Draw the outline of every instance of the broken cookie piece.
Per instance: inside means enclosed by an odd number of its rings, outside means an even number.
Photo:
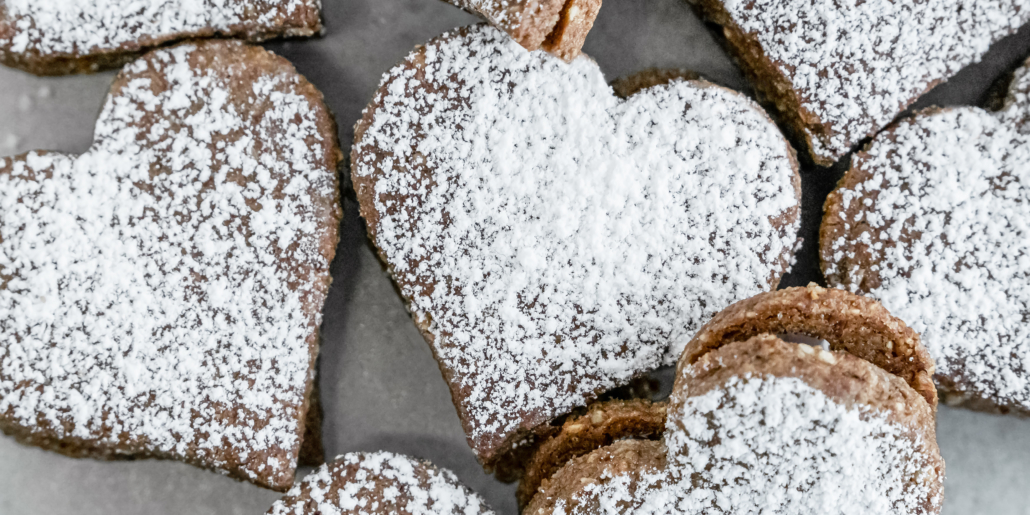
[[[591,29],[601,7],[601,0],[445,0],[466,10],[478,15],[510,35],[516,41],[528,50],[542,49],[568,62],[579,56],[587,35]]]

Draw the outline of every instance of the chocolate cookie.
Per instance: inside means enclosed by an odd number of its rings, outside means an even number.
[[[644,399],[598,402],[590,405],[584,414],[570,417],[551,435],[541,438],[535,449],[524,464],[524,470],[516,493],[520,506],[526,506],[539,489],[542,482],[550,478],[566,463],[577,457],[588,454],[595,450],[625,439],[657,439],[663,434],[666,420],[667,402],[651,402]]]
[[[1030,21],[1030,3],[1026,0],[836,0],[692,0],[706,18],[721,26],[728,45],[757,91],[777,112],[798,143],[803,143],[814,162],[827,167],[852,150],[859,142],[879,132],[918,98],[965,67],[979,60],[991,45]]]
[[[22,441],[73,456],[109,459],[147,457],[178,459],[283,492],[292,485],[305,430],[310,406],[322,308],[330,282],[329,265],[335,253],[340,217],[337,166],[341,159],[334,123],[321,94],[285,60],[260,48],[230,41],[209,41],[156,50],[127,66],[115,80],[96,125],[93,146],[80,156],[38,151],[0,160],[0,429]]]
[[[764,112],[743,95],[700,81],[675,80],[620,100],[606,83],[595,62],[583,57],[568,65],[544,53],[527,53],[497,29],[480,24],[441,36],[420,47],[388,74],[355,130],[352,179],[369,232],[442,368],[473,450],[488,467],[557,417],[663,363],[673,363],[692,333],[724,306],[776,286],[790,259],[798,225],[799,180],[792,150]]]
[[[724,333],[698,357],[686,351],[680,364],[662,441],[624,440],[572,460],[543,483],[525,512],[535,515],[554,513],[940,513],[944,465],[935,442],[934,411],[924,394],[916,391],[905,380],[852,354],[785,342],[769,333],[748,337],[745,331]],[[777,304],[788,307],[801,291],[821,293],[814,302],[794,311],[793,328],[807,334],[823,332],[825,316],[842,303],[860,304],[851,294],[812,288],[763,294],[754,305],[769,308]],[[868,314],[844,314],[837,318],[846,322],[838,334],[846,341],[862,340],[859,322]],[[874,328],[869,344],[857,348],[870,353],[879,342],[881,354],[893,351]],[[737,327],[732,309],[716,317],[710,326]],[[916,340],[913,355],[926,352]]]
[[[202,2],[186,0],[95,0],[73,1],[33,0],[5,0],[0,5],[0,63],[40,75],[56,75],[91,72],[120,67],[148,49],[186,38],[230,37],[255,41],[284,36],[310,36],[321,32],[320,0],[207,0]]]
[[[568,62],[579,56],[587,35],[592,27],[601,7],[602,0],[444,0],[479,16],[506,33],[526,49],[531,51],[541,49],[551,53]]]
[[[980,409],[1030,413],[1030,251],[1030,61],[1013,75],[1003,108],[996,112],[964,107],[927,110],[890,128],[854,157],[852,166],[826,201],[820,239],[822,267],[829,284],[872,295],[920,332],[937,364],[937,380],[949,404],[963,404]]]
[[[461,484],[455,475],[448,470],[437,468],[430,463],[386,452],[371,453],[351,453],[338,457],[336,461],[325,465],[305,478],[270,509],[267,515],[493,515],[480,497]]]
[[[931,380],[935,365],[918,334],[889,312],[878,302],[870,298],[854,295],[842,290],[821,288],[813,283],[806,287],[795,287],[761,294],[734,304],[713,317],[687,345],[680,360],[680,366],[692,364],[711,351],[727,342],[742,341],[761,334],[800,335],[825,340],[831,350],[841,350],[865,360],[903,379],[933,407],[937,405],[936,390]]]

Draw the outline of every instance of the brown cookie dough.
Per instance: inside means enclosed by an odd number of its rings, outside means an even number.
[[[611,84],[615,92],[619,97],[628,98],[641,91],[655,86],[664,85],[677,80],[705,80],[701,75],[690,70],[680,69],[668,69],[650,68],[615,80]]]
[[[642,475],[662,475],[666,466],[666,453],[663,443],[659,441],[630,439],[619,441],[569,461],[550,478],[543,480],[538,493],[523,511],[524,515],[545,515],[554,513],[559,504],[566,513],[632,513],[637,504],[634,499],[639,493],[636,488]],[[626,478],[630,486],[625,497],[616,503],[603,503],[587,491],[605,485],[612,477]],[[649,484],[644,488],[657,488],[661,484]]]
[[[115,80],[97,122],[92,147],[82,155],[32,152],[0,161],[0,286],[0,429],[23,442],[77,457],[176,459],[283,492],[292,485],[298,461],[320,462],[318,398],[313,383],[323,305],[328,291],[341,214],[337,168],[341,160],[335,124],[321,94],[284,59],[261,48],[235,41],[211,40],[159,49],[128,65]]]
[[[794,153],[768,116],[743,95],[702,81],[669,80],[621,100],[608,85],[596,64],[583,57],[569,66],[526,52],[496,28],[479,24],[434,38],[389,72],[356,128],[352,159],[353,182],[369,234],[439,362],[472,448],[487,468],[550,429],[550,422],[651,370],[676,359],[687,336],[726,305],[776,286],[796,243],[800,186]]]
[[[79,2],[62,2],[31,0],[7,0],[0,7],[0,63],[39,75],[57,75],[92,72],[120,67],[150,49],[175,41],[193,38],[230,37],[255,42],[283,36],[312,36],[322,31],[319,0],[209,0],[202,2],[179,0],[95,0]]]
[[[556,434],[542,441],[525,464],[525,470],[516,493],[520,506],[526,506],[540,488],[542,482],[551,477],[568,461],[624,439],[658,439],[664,431],[666,416],[666,403],[639,399],[629,400],[617,400],[595,403],[588,407],[587,413],[567,419]]]
[[[444,0],[478,15],[506,33],[522,46],[530,51],[542,49],[570,63],[580,55],[582,47],[601,7],[602,0]]]
[[[437,468],[428,462],[386,452],[352,453],[341,456],[307,476],[269,510],[268,515],[493,515],[481,498],[463,485],[451,471]]]
[[[763,510],[793,513],[837,513],[857,505],[878,513],[888,506],[894,514],[939,514],[943,490],[944,464],[935,441],[934,412],[926,400],[900,378],[851,354],[785,342],[774,336],[765,334],[717,347],[680,370],[669,409],[667,429],[663,441],[624,440],[569,461],[549,480],[545,481],[525,512],[529,515],[610,513],[615,505],[622,512],[671,513],[736,513]]]
[[[693,364],[707,353],[727,343],[745,340],[763,333],[786,335],[799,334],[828,341],[831,350],[842,350],[868,361],[905,380],[933,406],[937,404],[936,391],[931,379],[934,372],[934,363],[917,333],[891,314],[877,301],[841,290],[821,288],[813,283],[806,287],[794,287],[766,293],[739,302],[722,311],[706,324],[688,344],[680,361],[680,367]]]
[[[852,159],[852,166],[826,200],[820,235],[820,261],[829,285],[873,296],[920,333],[936,363],[936,379],[946,403],[995,412],[1030,414],[1030,300],[1030,228],[1030,203],[1028,195],[1030,162],[1030,61],[1002,80],[1004,94],[994,94],[995,112],[973,107],[932,108],[901,121],[879,135]]]

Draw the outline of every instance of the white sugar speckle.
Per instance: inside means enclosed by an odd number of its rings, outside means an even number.
[[[854,220],[869,227],[861,236],[850,231],[830,244],[834,259],[827,263],[827,276],[844,288],[859,289],[865,271],[849,266],[857,244],[871,242],[870,232],[876,236],[876,244],[870,251],[881,284],[867,292],[920,333],[937,364],[937,375],[947,377],[956,389],[996,403],[1030,409],[1030,262],[1030,66],[1018,71],[1005,109],[995,114],[974,108],[956,108],[908,119],[875,140],[867,153],[858,155],[853,166],[872,175],[854,188],[838,190],[845,205],[864,197]]]
[[[428,325],[437,357],[448,370],[478,453],[490,453],[518,428],[542,423],[583,403],[590,396],[620,384],[660,364],[673,362],[698,327],[727,305],[766,290],[783,271],[797,236],[796,176],[784,138],[760,108],[738,93],[697,83],[678,82],[621,100],[616,98],[594,62],[584,57],[568,65],[542,52],[528,53],[496,29],[481,25],[430,42],[425,49],[425,81],[416,81],[407,67],[397,67],[385,79],[369,127],[355,147],[354,174],[359,193],[373,197],[361,207],[378,213],[373,235],[417,319]],[[783,227],[772,224],[781,215]]]
[[[145,44],[181,33],[197,32],[207,28],[226,33],[247,24],[277,26],[282,24],[282,18],[304,7],[318,4],[318,0],[261,0],[250,2],[234,0],[70,0],[5,0],[0,27],[7,26],[9,30],[0,32],[0,46],[14,53],[71,54],[82,55],[112,50],[124,44]]]
[[[271,508],[269,515],[387,515],[493,515],[480,497],[462,485],[451,471],[437,468],[405,456],[386,452],[371,453],[352,453],[339,457],[334,462],[324,465],[304,479]],[[309,499],[315,503],[306,505],[316,511],[305,510],[305,503]]]
[[[528,2],[524,0],[445,0],[469,11],[477,13],[492,24],[509,33],[517,32],[521,27],[524,19],[537,13],[532,8],[541,9],[545,2]]]
[[[832,161],[844,155],[862,139],[875,134],[936,82],[946,80],[963,68],[979,60],[992,44],[1030,21],[1030,0],[834,0],[723,0],[723,5],[740,28],[758,40],[765,54],[793,86],[803,109],[831,127],[829,135],[809,133],[815,154]]]
[[[664,442],[669,454],[666,470],[645,474],[632,487],[626,477],[608,475],[584,488],[578,499],[592,498],[604,513],[665,514],[736,514],[741,513],[866,515],[871,513],[909,515],[924,513],[927,502],[938,510],[942,500],[928,485],[936,484],[924,442],[909,436],[909,430],[888,421],[886,415],[859,404],[848,409],[797,378],[758,377],[747,375],[729,380],[725,385],[702,395],[681,400],[670,413]],[[560,499],[554,513],[568,514],[579,513]]]

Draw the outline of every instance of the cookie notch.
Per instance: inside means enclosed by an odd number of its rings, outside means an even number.
[[[447,248],[444,239],[453,226],[430,221],[468,218],[465,201],[436,198],[438,190],[451,195],[467,195],[466,181],[497,180],[505,187],[518,169],[494,175],[486,166],[471,167],[464,163],[463,144],[439,145],[439,137],[463,137],[469,126],[452,128],[445,123],[423,128],[422,119],[446,121],[464,117],[472,107],[461,99],[482,97],[493,92],[454,90],[454,84],[484,87],[498,82],[470,73],[492,73],[491,67],[513,75],[507,80],[519,79],[521,73],[531,73],[531,79],[545,82],[553,99],[565,98],[555,92],[561,88],[602,100],[612,111],[589,112],[605,126],[638,104],[663,121],[662,130],[685,126],[706,143],[697,145],[697,161],[705,165],[672,167],[678,177],[699,177],[698,184],[712,181],[710,166],[724,167],[726,154],[757,156],[758,171],[745,166],[734,168],[750,172],[718,174],[718,181],[727,181],[718,196],[729,206],[737,206],[745,191],[762,186],[765,193],[745,194],[760,201],[754,210],[723,209],[728,217],[742,222],[731,227],[720,217],[698,239],[720,249],[727,236],[709,237],[716,225],[732,234],[744,225],[755,227],[750,234],[762,242],[740,252],[729,252],[738,268],[755,282],[738,297],[742,298],[774,286],[787,265],[794,241],[799,187],[797,164],[789,145],[765,114],[754,103],[737,93],[703,82],[677,81],[647,90],[622,102],[615,96],[594,63],[585,58],[566,66],[545,55],[529,54],[496,29],[481,25],[461,29],[428,42],[390,73],[356,127],[352,174],[362,213],[374,242],[441,366],[471,445],[486,468],[493,468],[510,449],[527,447],[550,421],[653,368],[659,362],[673,363],[686,339],[649,336],[634,347],[624,346],[625,339],[583,347],[605,336],[592,325],[579,325],[591,331],[573,338],[568,325],[558,323],[549,334],[531,334],[532,345],[561,356],[555,348],[583,358],[584,363],[601,352],[602,344],[611,365],[620,361],[632,367],[615,380],[610,374],[592,366],[566,367],[543,360],[524,361],[493,333],[454,325],[507,321],[501,314],[480,322],[477,313],[498,311],[490,296],[476,294],[481,309],[469,315],[453,292],[474,291],[488,293],[497,289],[466,285],[465,270],[495,269],[493,264],[433,262],[438,259],[470,259],[469,255],[500,256],[475,247],[466,252],[415,255],[406,250]],[[660,286],[670,286],[667,298],[705,310],[703,317],[687,314],[669,319],[669,328],[691,323],[690,332],[717,311],[716,304],[727,305],[738,299],[737,286],[698,301],[686,272],[677,276],[681,281],[647,280],[624,295],[642,295]],[[720,150],[720,159],[709,158],[718,143],[707,143],[710,113],[720,109],[734,113],[718,117],[720,123],[748,132],[747,145]],[[547,305],[579,319],[593,318],[608,325],[610,308],[583,307],[601,297],[570,295],[561,294]],[[679,227],[668,239],[654,240],[655,256],[682,251],[679,243],[695,237],[675,220],[691,214],[673,209],[666,219],[666,227]],[[493,117],[511,105],[523,110],[528,107],[544,112],[540,105],[550,105],[551,96],[536,102],[495,102],[485,114]],[[549,233],[533,235],[564,256],[574,238],[556,240]],[[524,195],[527,202],[568,191],[564,188],[541,186]],[[492,235],[512,234],[506,230],[494,233],[491,220],[462,223],[457,227],[491,231]],[[553,163],[546,167],[563,173],[547,174],[548,181],[569,180],[572,166],[554,167]],[[646,188],[668,177],[652,178],[644,165],[638,183]],[[468,66],[466,61],[478,55],[491,55],[490,66]],[[582,266],[579,259],[554,258],[555,266]],[[450,206],[462,209],[439,217],[429,211]],[[450,77],[446,84],[424,83],[426,77]],[[454,331],[471,336],[462,346],[452,336]],[[675,102],[675,107],[652,109],[655,102]],[[687,107],[702,120],[695,123],[685,112]],[[665,154],[651,152],[648,159],[665,159]],[[508,194],[492,193],[489,198],[506,199]],[[464,238],[473,245],[488,238]],[[694,257],[683,257],[680,262],[694,263]],[[682,253],[698,247],[683,244]],[[723,269],[713,264],[713,273],[722,274]],[[540,304],[517,309],[544,309]],[[644,212],[625,219],[644,219]],[[419,99],[422,107],[410,105],[412,99]],[[679,305],[669,300],[663,310]],[[447,190],[435,188],[449,180]],[[638,358],[617,357],[634,352]],[[506,92],[533,93],[519,88]],[[620,315],[617,329],[626,327]],[[533,276],[549,278],[557,272]],[[624,294],[615,293],[604,298],[618,298]],[[603,230],[604,219],[594,218]],[[508,276],[498,275],[503,286]],[[561,106],[547,110],[552,116]],[[551,159],[529,155],[525,159]],[[544,397],[531,392],[549,392]],[[485,133],[478,130],[468,138]],[[482,119],[469,113],[470,120]],[[546,205],[565,205],[556,201]]]
[[[131,5],[138,11],[128,11],[131,2],[117,0],[71,4],[32,0],[7,0],[0,8],[0,63],[41,76],[92,73],[121,67],[150,49],[187,39],[221,37],[257,42],[280,37],[304,37],[316,35],[322,32],[320,0],[209,0],[202,4],[180,0],[167,0],[151,5],[137,2]]]
[[[1030,59],[998,83],[990,99],[992,111],[974,107],[929,108],[889,127],[853,158],[852,165],[826,200],[820,234],[820,262],[828,284],[872,296],[920,329],[937,364],[935,379],[946,404],[988,412],[1030,415],[1030,368],[1024,358],[1030,354],[1030,336],[1017,321],[1030,315],[1030,293],[1025,286],[1030,269],[1020,261],[1027,251],[1025,221],[1030,218],[1026,194],[1030,156]]]
[[[337,168],[342,159],[333,119],[320,92],[280,56],[237,41],[210,40],[157,50],[126,67],[116,78],[98,120],[91,150],[77,156],[38,152],[0,160],[0,196],[5,210],[0,219],[0,254],[13,257],[0,268],[0,312],[11,318],[0,319],[0,429],[22,442],[76,457],[104,459],[173,458],[282,492],[292,486],[297,462],[321,462],[314,372],[322,308],[331,280],[329,265],[335,252],[341,215]],[[59,291],[48,290],[47,276],[63,284]],[[280,306],[272,315],[254,304]],[[276,215],[259,223],[256,212]],[[50,252],[30,251],[37,244]]]

